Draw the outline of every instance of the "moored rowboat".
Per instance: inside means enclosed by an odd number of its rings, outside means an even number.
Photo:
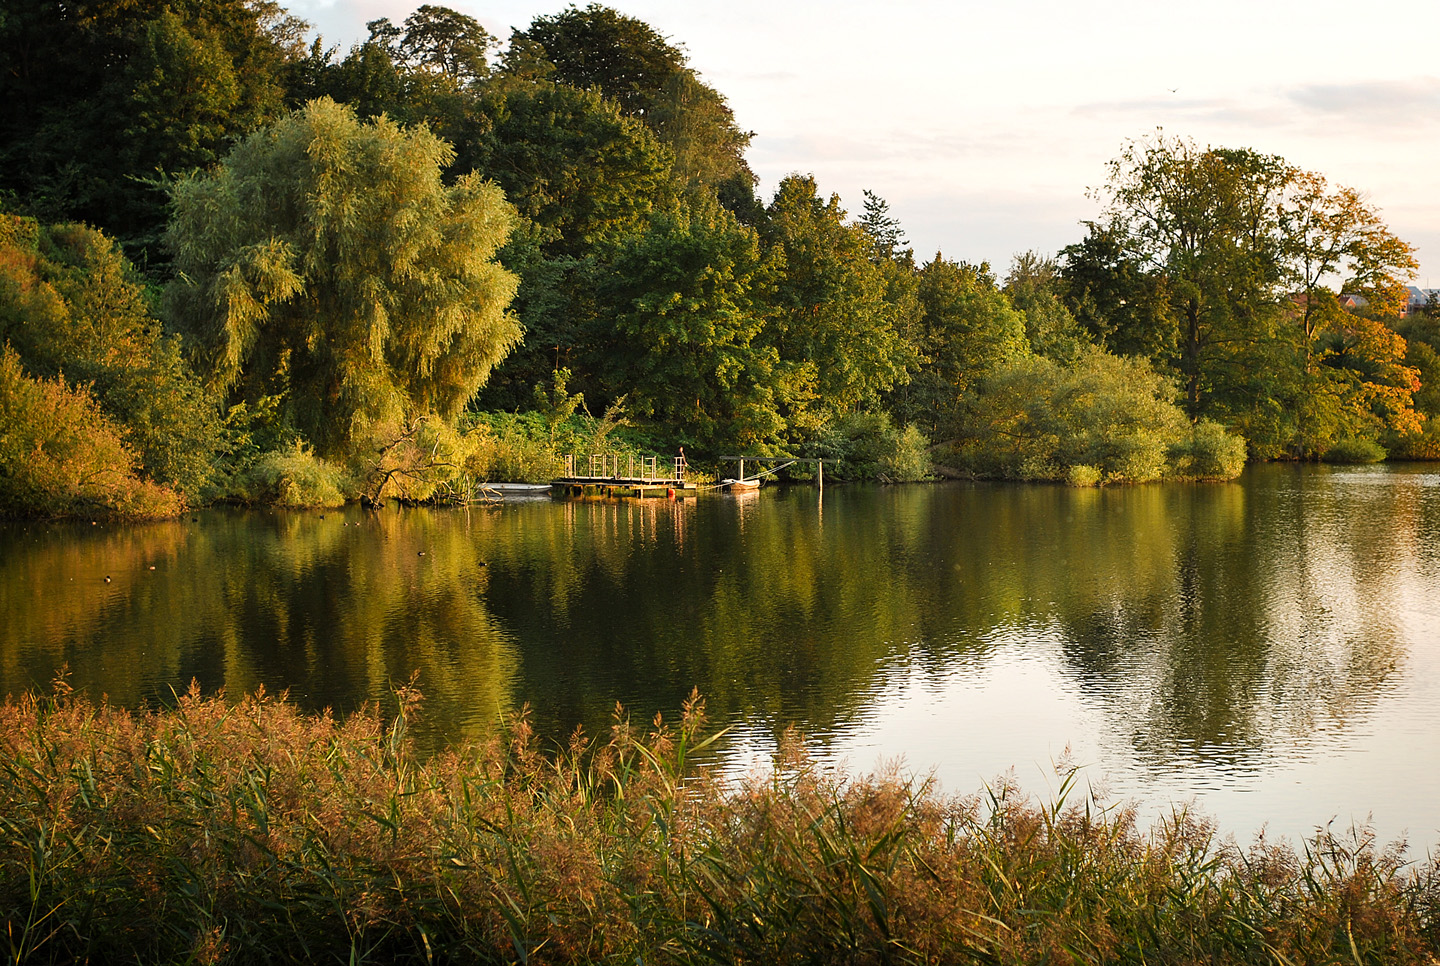
[[[761,484],[760,478],[736,479],[727,479],[721,481],[722,485],[728,490],[733,492],[740,491],[749,491],[758,489]]]

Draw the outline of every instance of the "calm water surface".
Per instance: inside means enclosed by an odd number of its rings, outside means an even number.
[[[303,513],[210,511],[182,521],[140,526],[29,524],[0,527],[0,692],[43,687],[67,665],[74,684],[123,704],[162,701],[194,679],[206,690],[286,690],[303,705],[349,710],[417,674],[427,704],[421,739],[431,747],[484,734],[506,713],[526,704],[545,735],[604,730],[618,700],[639,717],[672,712],[695,686],[718,724],[732,728],[722,754],[728,768],[763,762],[788,724],[798,725],[821,756],[861,771],[898,758],[914,773],[934,772],[951,791],[971,792],[1011,771],[1025,789],[1042,795],[1056,784],[1054,764],[1070,760],[1090,785],[1153,812],[1191,802],[1246,840],[1261,827],[1294,838],[1334,819],[1337,828],[1368,816],[1385,839],[1405,834],[1421,851],[1440,842],[1440,473],[1426,467],[1255,467],[1238,484],[1089,490],[977,484],[881,488],[798,489],[684,502],[512,503],[494,509]]]

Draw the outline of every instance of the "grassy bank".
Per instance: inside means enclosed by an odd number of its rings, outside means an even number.
[[[704,740],[698,702],[673,724],[636,729],[619,716],[611,734],[544,753],[522,718],[485,745],[419,761],[405,738],[412,695],[389,725],[373,714],[336,721],[260,695],[231,704],[190,692],[170,710],[132,714],[64,692],[0,706],[0,904],[10,962],[478,962],[1199,963],[1433,962],[1440,940],[1440,890],[1435,863],[1408,867],[1397,850],[1321,837],[1294,851],[1263,842],[1243,850],[1221,842],[1207,825],[1185,816],[1144,829],[1125,810],[1092,811],[1083,805],[1037,805],[1002,787],[983,797],[948,798],[929,785],[892,776],[844,777],[816,768],[794,747],[769,775],[729,786],[694,771],[686,760]]]

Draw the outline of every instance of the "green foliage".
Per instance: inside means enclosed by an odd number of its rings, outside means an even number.
[[[596,2],[582,9],[572,6],[556,15],[536,17],[520,37],[538,46],[554,69],[553,80],[579,90],[594,89],[619,105],[626,114],[642,117],[658,102],[667,82],[685,66],[684,54],[645,23]]]
[[[1220,424],[1207,420],[1202,420],[1193,426],[1189,437],[1171,446],[1168,455],[1171,468],[1170,475],[1182,479],[1211,480],[1228,480],[1239,476],[1246,462],[1247,450],[1245,439],[1229,432]]]
[[[362,482],[362,498],[378,505],[391,498],[406,502],[449,502],[467,497],[468,489],[463,478],[471,450],[470,438],[459,433],[448,423],[433,418],[419,417],[408,426],[384,425],[374,428],[368,445],[361,450],[362,458],[352,461]]]
[[[563,475],[562,440],[571,437],[569,432],[556,433],[559,426],[549,423],[540,413],[483,413],[469,417],[466,434],[470,450],[465,469],[468,475],[478,482],[549,482]],[[569,429],[568,419],[562,426]]]
[[[1115,356],[1097,349],[1084,349],[1068,368],[1042,356],[1027,357],[995,371],[978,391],[947,461],[975,475],[1012,479],[1070,480],[1079,484],[1152,481],[1172,477],[1231,478],[1243,467],[1243,443],[1212,424],[1193,427],[1173,401],[1174,386],[1142,360]]]
[[[1366,438],[1345,437],[1338,440],[1323,453],[1323,461],[1331,463],[1358,464],[1380,462],[1387,458],[1386,451],[1376,441]]]
[[[827,425],[816,440],[807,449],[808,454],[825,460],[825,475],[844,480],[871,480],[888,483],[910,482],[928,479],[933,475],[928,449],[929,440],[914,426],[897,427],[885,412],[865,412],[844,416]]]
[[[483,412],[469,414],[464,424],[466,452],[465,475],[476,482],[549,482],[563,475],[564,456],[602,453],[622,457],[653,455],[659,446],[642,432],[624,424],[619,409],[613,406],[599,418],[583,413],[575,413],[572,405],[580,402],[580,396],[565,394],[562,374],[556,374],[556,391],[567,401],[556,407],[521,413]]]
[[[597,248],[612,246],[644,230],[653,211],[672,206],[676,188],[670,177],[671,156],[642,123],[626,116],[596,91],[581,91],[564,85],[501,78],[483,98],[489,129],[472,147],[479,169],[496,178],[523,217],[500,257],[503,264],[522,279],[514,308],[524,328],[524,343],[495,373],[494,386],[482,394],[482,406],[512,408],[528,405],[530,389],[557,368],[570,368],[584,387],[598,390],[596,357],[589,340],[597,319],[593,293],[596,271],[604,271]]]
[[[1440,460],[1440,421],[1434,417],[1440,416],[1440,335],[1440,317],[1436,317],[1433,308],[1413,314],[1394,323],[1396,333],[1405,340],[1406,350],[1402,365],[1415,372],[1420,387],[1412,394],[1414,409],[1421,418],[1421,427],[1407,432],[1391,432],[1384,435],[1384,446],[1395,459]]]
[[[96,230],[77,225],[39,226],[32,220],[0,215],[0,342],[13,346],[29,374],[50,379],[63,374],[72,384],[87,385],[104,413],[119,426],[127,446],[139,457],[142,473],[163,485],[177,488],[193,503],[210,478],[215,457],[224,444],[217,405],[184,363],[177,340],[163,335],[139,280],[112,240]]]
[[[889,213],[889,202],[865,188],[863,213],[857,224],[871,238],[875,259],[886,260],[908,257],[909,251],[901,222]]]
[[[1064,305],[1093,342],[1116,354],[1143,356],[1165,370],[1178,366],[1178,322],[1170,310],[1165,275],[1151,271],[1138,256],[1126,250],[1126,240],[1120,230],[1090,223],[1085,240],[1061,250],[1057,281]]]
[[[1066,363],[1076,357],[1081,346],[1091,341],[1067,308],[1062,297],[1065,288],[1059,276],[1059,267],[1056,261],[1032,251],[1015,256],[1003,290],[1016,310],[1024,314],[1026,341],[1034,352]]]
[[[262,454],[247,468],[243,477],[237,483],[235,495],[249,502],[296,508],[342,506],[355,491],[354,484],[343,469],[319,457],[303,442],[297,441],[288,447]]]
[[[1153,139],[1129,143],[1110,166],[1106,231],[1123,246],[1123,252],[1163,278],[1187,412],[1195,419],[1218,406],[1240,407],[1231,380],[1254,367],[1245,362],[1246,351],[1271,339],[1279,326],[1279,289],[1282,278],[1282,242],[1274,218],[1292,171],[1280,158],[1246,150],[1202,149],[1190,142],[1157,134]]]
[[[0,191],[13,191],[27,212],[47,221],[77,220],[98,226],[145,254],[159,256],[157,241],[165,219],[165,196],[142,182],[215,163],[233,138],[251,131],[282,113],[286,72],[303,54],[304,24],[288,15],[275,3],[238,0],[195,0],[174,4],[87,2],[66,4],[29,3],[8,6],[0,23],[0,75],[6,78],[7,108],[0,123]]]
[[[1440,342],[1440,327],[1426,319],[1421,328],[1420,320],[1407,320],[1413,323],[1399,328],[1398,334],[1406,340],[1406,353],[1403,363],[1418,374],[1421,386],[1414,394],[1413,400],[1416,411],[1427,416],[1440,415],[1440,353],[1436,347]]]
[[[535,385],[549,381],[553,372],[563,369],[584,371],[590,360],[585,355],[585,314],[592,290],[589,281],[592,264],[588,259],[546,254],[543,229],[523,217],[499,256],[503,265],[522,279],[512,309],[522,324],[524,339],[497,367],[474,401],[473,409],[517,409],[529,406]]]
[[[896,413],[915,422],[935,438],[953,435],[975,383],[990,372],[1027,355],[1025,318],[995,285],[987,264],[976,266],[950,261],[938,255],[917,272],[917,292],[921,313],[914,344],[924,362],[918,366],[908,385],[896,393]]]
[[[1423,460],[1427,461],[1440,460],[1440,423],[1432,418],[1427,420],[1421,432],[1389,436],[1384,447],[1392,458],[1400,460]]]
[[[175,218],[166,237],[182,274],[167,292],[170,314],[194,338],[199,361],[212,384],[240,401],[278,394],[287,419],[323,454],[346,453],[384,423],[404,423],[431,413],[453,420],[520,334],[508,308],[517,280],[493,260],[513,225],[513,212],[496,187],[469,175],[446,187],[439,176],[451,150],[423,128],[405,132],[384,119],[362,124],[349,109],[321,99],[238,145],[215,172],[182,179],[174,188]]]
[[[847,224],[837,195],[825,201],[818,196],[814,178],[792,175],[782,181],[767,211],[764,241],[784,261],[773,299],[778,313],[765,338],[786,368],[787,418],[792,435],[803,436],[818,429],[826,420],[879,400],[881,394],[903,379],[915,357],[913,348],[901,338],[896,328],[896,312],[887,298],[886,278],[871,259],[875,244],[862,228]]]
[[[671,74],[645,116],[645,121],[674,156],[672,174],[679,183],[692,187],[703,185],[715,187],[736,183],[753,185],[755,179],[744,158],[744,151],[753,135],[739,129],[723,96],[703,82],[688,68]]]
[[[14,350],[6,346],[0,353],[0,514],[32,516],[100,515],[127,518],[150,518],[174,515],[185,506],[181,495],[143,478],[137,472],[136,459],[123,441],[121,429],[104,414],[92,396],[82,387],[68,386],[62,377],[39,381],[26,375]]]
[[[489,127],[476,146],[476,167],[497,182],[522,215],[538,226],[547,255],[582,255],[595,243],[612,241],[641,228],[650,211],[674,195],[670,179],[671,155],[642,123],[623,115],[617,106],[596,92],[548,83],[498,85],[482,100]]]
[[[759,339],[772,311],[766,299],[774,283],[775,267],[762,256],[757,235],[716,203],[700,198],[683,209],[654,214],[646,231],[622,241],[607,258],[595,290],[600,325],[595,337],[611,398],[625,396],[630,412],[662,422],[707,452],[727,445],[747,450],[773,442],[784,429],[777,396],[778,353]]]
[[[1314,334],[1303,353],[1298,347],[1254,378],[1273,393],[1277,427],[1267,434],[1242,425],[1248,414],[1235,421],[1249,433],[1253,447],[1267,447],[1273,454],[1299,458],[1319,458],[1339,440],[1352,437],[1374,440],[1418,434],[1422,420],[1413,407],[1414,394],[1421,388],[1420,370],[1405,363],[1410,354],[1404,339],[1385,323],[1343,311],[1326,292],[1312,301],[1332,303],[1313,312]],[[1264,399],[1257,387],[1256,399]]]
[[[403,28],[397,28],[385,17],[367,23],[370,44],[383,47],[394,64],[408,71],[438,73],[463,86],[477,83],[489,75],[488,53],[497,42],[475,18],[446,7],[423,4],[406,17]]]
[[[1388,231],[1375,210],[1350,188],[1331,189],[1321,176],[1249,150],[1206,148],[1161,134],[1128,145],[1110,165],[1105,222],[1092,225],[1085,243],[1066,249],[1063,276],[1068,303],[1080,322],[1111,350],[1145,355],[1163,370],[1176,372],[1185,388],[1185,406],[1192,419],[1206,413],[1247,434],[1257,455],[1315,456],[1343,435],[1418,432],[1411,395],[1419,386],[1399,362],[1405,347],[1384,335],[1379,324],[1342,310],[1327,285],[1333,280],[1367,299],[1376,316],[1395,316],[1404,296],[1403,278],[1417,268],[1411,248]]]

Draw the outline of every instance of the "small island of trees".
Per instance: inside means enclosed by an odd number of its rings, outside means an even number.
[[[0,69],[6,101],[0,150],[0,513],[162,516],[214,501],[330,506],[357,499],[453,500],[486,479],[549,479],[566,449],[685,450],[701,463],[729,452],[820,457],[843,478],[900,481],[946,476],[1099,484],[1236,477],[1247,459],[1364,460],[1440,457],[1440,314],[1407,302],[1414,255],[1358,192],[1256,150],[1209,147],[1160,132],[1120,146],[1083,237],[1054,255],[1021,253],[1006,269],[914,253],[884,199],[869,191],[855,214],[808,175],[792,174],[765,200],[743,155],[751,138],[677,45],[640,21],[598,4],[537,18],[502,45],[471,17],[437,5],[368,24],[369,39],[341,54],[275,3],[199,0],[178,5],[48,4],[0,19]]]

